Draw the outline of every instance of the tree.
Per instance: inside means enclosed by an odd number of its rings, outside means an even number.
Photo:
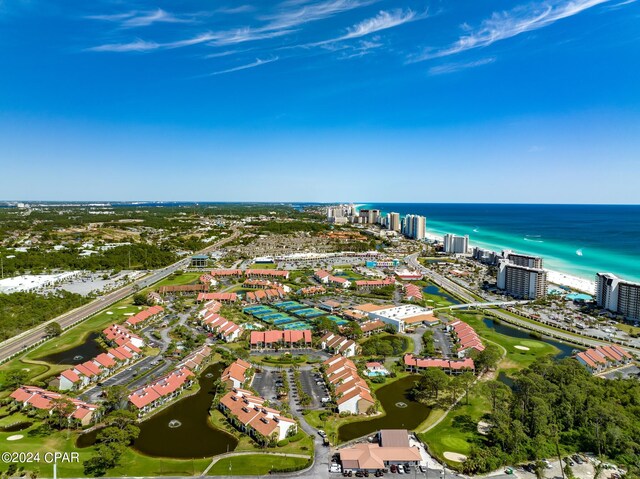
[[[495,368],[502,357],[502,353],[501,349],[497,346],[492,344],[488,344],[485,349],[477,354],[474,359],[477,371],[484,372]]]
[[[536,478],[537,479],[544,479],[545,464],[542,460],[537,460],[534,464],[534,471]]]
[[[63,397],[51,400],[51,407],[48,421],[53,426],[62,429],[69,425],[70,417],[76,408],[70,399]]]
[[[26,381],[28,377],[28,372],[24,370],[11,370],[5,374],[4,387],[8,389],[12,389],[18,387]]]
[[[316,320],[314,325],[314,329],[318,332],[331,332],[338,333],[338,326],[336,322],[332,321],[326,317],[321,317]]]
[[[459,378],[461,385],[465,392],[465,397],[467,406],[469,403],[469,395],[470,389],[472,385],[475,380],[475,376],[470,371],[466,371],[460,375]]]
[[[45,327],[45,333],[47,336],[52,337],[58,336],[63,333],[62,332],[62,328],[59,323],[55,322],[52,322]]]
[[[134,305],[143,306],[148,305],[148,301],[147,296],[142,293],[135,293],[133,297],[133,303]]]
[[[348,338],[353,340],[357,340],[361,338],[363,334],[360,324],[352,320],[348,325],[344,326],[342,333]]]
[[[438,368],[428,368],[423,374],[417,385],[417,397],[423,399],[429,397],[435,397],[437,400],[440,392],[446,387],[450,380],[444,371]]]
[[[126,387],[119,385],[116,385],[104,388],[103,393],[105,398],[103,404],[104,407],[107,412],[122,409],[122,406],[126,404],[127,398],[129,393]]]

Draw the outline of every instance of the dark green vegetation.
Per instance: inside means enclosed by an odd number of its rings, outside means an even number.
[[[329,230],[329,224],[324,223],[295,220],[294,221],[284,222],[280,221],[254,222],[249,223],[249,225],[257,227],[259,233],[264,233],[287,234],[298,232],[311,232],[316,233]]]
[[[408,340],[406,337],[397,335],[387,335],[385,336],[375,336],[365,341],[362,345],[362,354],[368,356],[381,356],[383,357],[398,356],[402,355],[406,350],[408,344]]]
[[[39,248],[30,249],[25,253],[12,253],[13,258],[5,260],[5,274],[15,275],[27,272],[34,274],[57,269],[70,270],[88,270],[92,271],[107,270],[140,269],[154,269],[169,265],[178,259],[168,245],[155,246],[151,244],[133,243],[134,244],[120,246],[87,256],[79,256],[83,249],[81,245],[68,245],[66,249],[61,251],[51,251]],[[8,252],[2,252],[6,256]]]
[[[486,439],[479,439],[471,446],[469,458],[462,466],[465,473],[480,473],[495,469],[503,465],[542,458],[555,457],[560,453],[583,451],[605,456],[628,467],[630,473],[636,477],[640,471],[640,382],[632,379],[624,380],[607,380],[592,376],[574,360],[566,359],[555,363],[548,357],[537,361],[514,376],[513,390],[498,381],[491,381],[484,387],[492,409],[486,419],[492,426]]]
[[[21,292],[9,294],[0,294],[0,341],[3,341],[25,330],[54,318],[70,310],[78,307],[90,301],[87,297],[64,291],[46,296],[28,292]]]

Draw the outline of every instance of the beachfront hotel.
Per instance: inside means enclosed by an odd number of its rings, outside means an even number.
[[[623,316],[628,319],[640,319],[640,283],[626,281],[611,273],[596,273],[596,302],[598,306]]]
[[[512,297],[526,299],[536,299],[547,295],[548,286],[547,275],[546,271],[540,268],[525,266],[513,263],[508,259],[501,259],[498,263],[497,287]]]
[[[387,225],[388,229],[393,231],[400,232],[401,228],[401,225],[400,214],[396,212],[390,212],[387,216]]]
[[[402,234],[412,239],[421,240],[425,238],[426,232],[426,217],[418,215],[409,214],[405,216],[402,226]]]
[[[515,265],[539,269],[543,268],[543,260],[541,257],[530,255],[515,253],[510,250],[502,250],[502,257],[508,260]]]
[[[445,253],[452,254],[467,254],[469,247],[469,235],[461,236],[450,234],[445,234],[443,240]]]

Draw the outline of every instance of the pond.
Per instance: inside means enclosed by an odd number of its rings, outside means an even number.
[[[5,432],[14,432],[21,431],[30,427],[33,425],[33,422],[27,421],[20,421],[22,422],[17,422],[8,426],[7,426],[0,428],[0,431]]]
[[[165,410],[140,424],[141,432],[133,446],[138,451],[149,456],[187,459],[194,458],[209,457],[234,450],[237,445],[237,440],[232,436],[224,431],[215,428],[209,424],[209,410],[214,397],[212,390],[215,380],[220,377],[222,366],[218,364],[214,364],[205,369],[199,378],[200,390],[196,394],[178,401],[170,406]],[[76,442],[76,446],[81,448],[93,445],[100,430],[99,428],[79,436]]]
[[[37,358],[39,360],[45,361],[52,364],[68,364],[73,365],[82,363],[97,356],[105,351],[97,340],[100,336],[100,333],[96,332],[92,332],[87,337],[83,343],[75,347]]]
[[[556,359],[561,359],[572,356],[574,351],[576,348],[571,345],[545,337],[540,338],[536,336],[532,336],[529,331],[519,329],[505,323],[497,322],[493,319],[488,317],[483,318],[483,323],[488,327],[503,335],[530,340],[533,339],[549,344],[557,348],[559,351],[555,356]]]
[[[460,301],[447,293],[435,284],[430,284],[424,288],[423,287],[423,292],[432,295],[440,297],[452,304],[460,304]]]
[[[420,375],[413,375],[397,380],[376,390],[375,395],[380,402],[386,414],[385,416],[345,424],[339,428],[338,433],[340,441],[348,441],[365,435],[372,434],[382,429],[414,429],[427,418],[432,409],[409,398],[409,392],[413,387],[415,382],[419,380]]]
[[[209,412],[214,396],[214,383],[220,376],[223,368],[221,364],[217,363],[205,369],[200,376],[199,380],[200,388],[197,393],[174,403],[166,409],[140,424],[141,432],[133,446],[137,451],[150,456],[178,458],[192,458],[209,457],[234,450],[237,445],[237,439],[226,432],[211,426],[209,420]]]

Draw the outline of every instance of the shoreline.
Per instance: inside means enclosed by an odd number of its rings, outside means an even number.
[[[552,269],[544,268],[547,273],[548,281],[550,285],[570,287],[573,290],[591,295],[595,295],[595,289],[596,285],[595,281],[573,275],[574,274]],[[444,238],[443,235],[427,231],[425,235],[425,238],[431,241],[437,241],[442,242]],[[361,208],[370,205],[368,204],[354,204],[356,212]],[[475,246],[482,247],[470,241],[470,246]]]
[[[544,268],[547,273],[548,281],[549,285],[563,286],[571,288],[573,290],[593,295],[595,294],[596,283],[593,281],[560,271]],[[442,235],[431,233],[426,233],[425,238],[442,242],[444,238]],[[470,247],[474,244],[470,241]]]

